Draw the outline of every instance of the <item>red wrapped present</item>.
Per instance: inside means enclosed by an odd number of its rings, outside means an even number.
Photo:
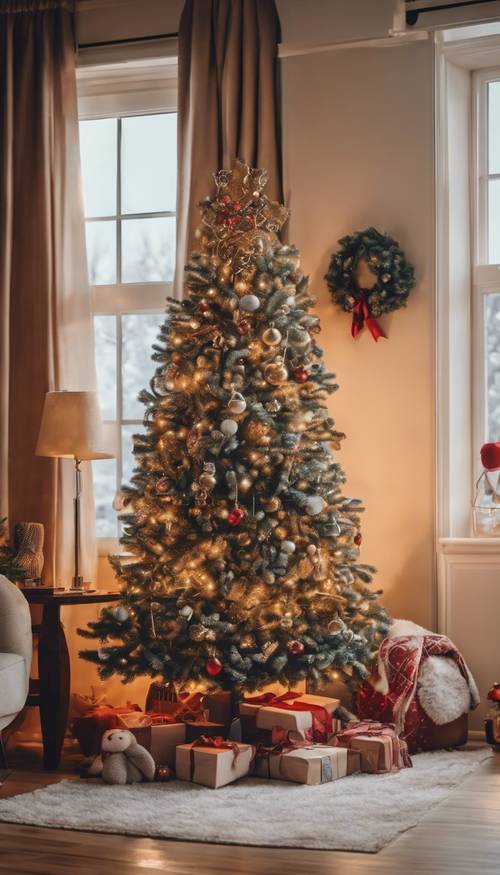
[[[100,753],[102,736],[106,730],[116,728],[120,725],[119,720],[121,716],[137,712],[141,713],[139,706],[128,703],[126,707],[117,707],[102,705],[91,708],[86,715],[77,718],[73,721],[72,734],[78,741],[84,756],[90,756]]]

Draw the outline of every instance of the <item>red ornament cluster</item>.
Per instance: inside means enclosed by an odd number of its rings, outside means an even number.
[[[214,656],[213,657],[209,657],[206,663],[206,670],[209,675],[213,677],[217,676],[222,670],[223,666],[219,659]]]
[[[292,655],[301,655],[304,651],[304,645],[301,641],[297,640],[292,640],[288,645],[288,649]]]
[[[226,194],[221,196],[217,202],[219,209],[217,219],[218,223],[227,228],[237,228],[248,229],[254,227],[256,222],[254,214],[252,213],[245,215],[242,211],[242,207],[240,201],[233,201],[229,195]]]
[[[244,510],[240,507],[236,507],[228,514],[227,521],[231,526],[238,526],[245,518],[246,514]]]
[[[238,324],[237,328],[240,335],[245,335],[249,332],[250,328],[250,323],[246,320],[241,320]]]

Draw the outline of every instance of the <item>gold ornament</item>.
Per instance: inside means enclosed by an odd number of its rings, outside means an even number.
[[[288,380],[288,372],[281,357],[277,357],[275,361],[267,365],[264,370],[264,377],[267,383],[276,386],[280,385]]]
[[[276,496],[272,496],[268,498],[261,498],[261,506],[266,512],[273,513],[281,507],[281,502]]]
[[[240,546],[246,546],[251,542],[251,538],[248,532],[241,532],[243,533],[239,533],[237,537],[237,541]]]
[[[240,479],[238,484],[238,488],[241,493],[247,493],[251,489],[252,485],[252,481],[249,477],[245,477],[245,476]]]
[[[280,540],[284,540],[288,537],[288,532],[286,528],[282,526],[277,526],[274,530],[274,535],[276,539]]]
[[[278,329],[274,328],[266,328],[262,335],[263,342],[270,346],[275,346],[279,345],[282,339],[281,333]]]

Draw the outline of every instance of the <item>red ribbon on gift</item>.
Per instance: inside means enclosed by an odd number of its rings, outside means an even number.
[[[289,692],[276,696],[272,693],[266,693],[256,697],[245,699],[245,703],[254,704],[259,704],[263,706],[270,706],[289,711],[309,711],[312,715],[312,740],[316,742],[326,742],[329,736],[332,732],[332,718],[330,713],[321,705],[303,702],[300,701],[301,693],[290,691]]]
[[[195,747],[205,747],[216,748],[221,750],[226,749],[233,751],[232,767],[234,767],[240,753],[240,748],[237,742],[224,739],[221,735],[212,738],[202,735],[190,744],[190,780],[192,780],[194,774],[195,756]],[[252,763],[255,756],[255,748],[252,748]]]
[[[376,343],[380,337],[386,338],[386,336],[376,319],[371,316],[370,306],[368,302],[369,290],[360,289],[358,293],[358,297],[352,311],[352,315],[351,333],[352,337],[356,338],[363,328],[365,324],[369,330]]]

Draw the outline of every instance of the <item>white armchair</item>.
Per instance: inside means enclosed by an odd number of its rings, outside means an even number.
[[[5,577],[0,574],[0,767],[6,767],[6,758],[1,738],[3,729],[8,726],[22,709],[27,699],[32,655],[32,641],[31,618],[28,602],[18,588]]]

